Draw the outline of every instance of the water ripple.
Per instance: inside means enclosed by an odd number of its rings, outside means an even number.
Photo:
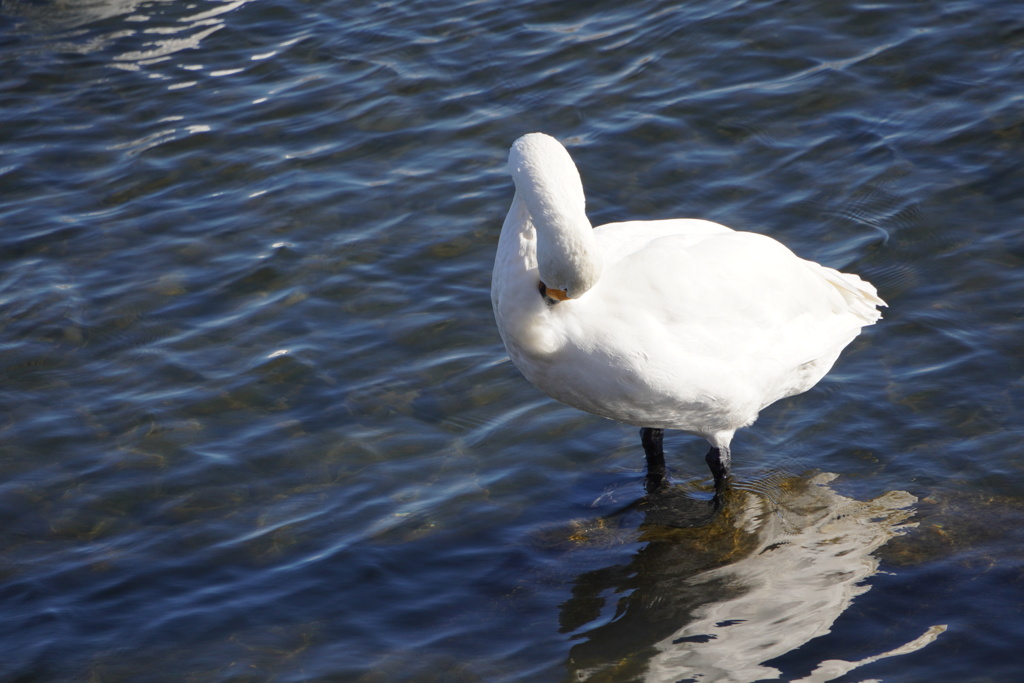
[[[738,680],[776,669],[791,681],[855,666],[863,678],[1014,679],[1018,664],[1019,510],[1024,478],[1019,460],[1024,282],[1021,212],[1021,8],[987,3],[647,3],[536,4],[527,0],[395,3],[93,0],[70,3],[11,1],[3,4],[0,67],[0,346],[1,352],[0,593],[3,597],[0,678],[230,680],[260,671],[264,678],[550,680],[591,671],[591,680],[652,680],[660,670],[695,676],[730,668]],[[774,235],[803,256],[866,275],[890,304],[882,322],[857,339],[819,388],[770,408],[736,439],[737,507],[709,526],[672,531],[644,518],[641,453],[635,431],[555,404],[527,385],[507,361],[494,328],[488,292],[494,247],[513,190],[504,165],[511,140],[535,129],[563,138],[580,165],[592,221],[697,216]],[[790,571],[788,626],[765,663],[729,636],[765,622],[715,611],[773,610],[771,559],[788,557],[808,572]],[[679,508],[708,508],[704,447],[679,434],[668,439]],[[886,495],[903,489],[921,499],[913,529]],[[809,472],[840,472],[826,488]],[[856,567],[832,566],[841,547]]]

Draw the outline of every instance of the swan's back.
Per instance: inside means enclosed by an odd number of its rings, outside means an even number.
[[[778,242],[760,234],[738,232],[708,221],[671,220],[609,224],[594,229],[605,263],[601,281],[581,299],[553,306],[543,314],[546,326],[559,331],[564,347],[549,360],[521,369],[532,382],[560,400],[597,414],[642,426],[670,427],[703,433],[712,429],[736,429],[753,421],[760,410],[783,397],[804,392],[819,381],[862,327],[878,319],[874,289],[862,280],[799,258]]]

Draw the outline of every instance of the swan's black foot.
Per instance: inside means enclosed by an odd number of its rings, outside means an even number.
[[[720,448],[712,447],[706,456],[706,461],[711,471],[714,478],[715,494],[714,498],[718,505],[721,505],[721,501],[725,493],[731,486],[730,468],[731,460],[731,455],[730,450],[726,447]]]
[[[663,430],[655,428],[642,428],[640,432],[642,444],[644,449],[647,463],[647,474],[645,484],[645,489],[649,495],[669,485],[663,449]]]

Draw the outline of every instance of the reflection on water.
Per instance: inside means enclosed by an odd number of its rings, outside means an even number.
[[[780,676],[781,671],[765,663],[798,648],[810,640],[825,634],[856,597],[870,588],[863,582],[878,570],[878,559],[872,554],[885,542],[915,525],[907,522],[916,499],[906,492],[891,492],[865,503],[840,495],[829,486],[835,475],[821,474],[808,482],[797,478],[783,483],[775,500],[739,490],[709,526],[681,530],[648,522],[642,528],[642,540],[648,543],[626,564],[589,572],[577,578],[572,598],[562,606],[562,627],[585,639],[573,648],[569,664],[572,679],[591,681],[753,681]],[[901,648],[856,662],[828,661],[806,681],[825,682],[864,663],[921,648],[945,629],[943,625]],[[601,616],[607,598],[617,600],[613,615]],[[689,505],[705,507],[704,501],[690,501]]]
[[[965,1],[921,11],[917,3],[549,3],[497,0],[458,4],[283,0],[0,0],[0,382],[0,681],[416,680],[551,681],[573,674],[594,680],[713,676],[705,665],[820,679],[857,665],[849,680],[1018,681],[1024,572],[1024,429],[1024,241],[1019,226],[1024,200],[1021,44],[1024,4]],[[843,496],[867,501],[894,489],[914,493],[916,530],[869,550],[905,524],[895,500],[855,503],[797,480],[743,493],[715,521],[681,529],[674,501],[652,500],[617,517],[605,513],[640,495],[636,432],[553,404],[523,381],[504,356],[487,293],[498,230],[509,201],[508,143],[529,130],[546,130],[574,144],[593,190],[592,220],[697,216],[773,235],[805,257],[865,274],[891,303],[884,322],[862,337],[816,390],[772,407],[746,433],[738,480],[764,484],[757,472],[825,468],[843,475]],[[771,634],[760,609],[786,591],[795,602],[776,608],[787,627],[761,656],[749,649]],[[540,548],[543,531],[601,515],[604,526],[583,525]],[[947,622],[941,647],[865,664],[922,644]],[[672,464],[703,474],[702,451]]]
[[[810,676],[800,679],[793,683],[825,683],[833,680],[861,666],[872,663],[881,659],[910,653],[921,649],[935,640],[941,634],[947,630],[947,625],[936,625],[931,627],[919,637],[899,647],[883,653],[852,662],[841,660],[826,660],[819,665]]]
[[[4,10],[11,15],[29,21],[33,26],[53,30],[67,30],[120,15],[130,15],[144,0],[82,0],[75,2],[33,2],[26,0],[14,0],[5,4]]]
[[[14,2],[8,4],[7,11],[36,30],[60,31],[55,49],[62,52],[84,54],[96,53],[121,44],[132,45],[131,49],[120,51],[112,56],[111,66],[135,72],[146,66],[167,60],[176,53],[197,48],[204,39],[225,27],[224,15],[240,7],[251,0],[190,3],[182,16],[173,13],[173,3],[136,0],[88,0],[83,2],[64,2],[48,3]],[[123,17],[125,23],[118,23],[110,30],[90,33],[80,28],[114,18]],[[178,65],[187,70],[201,69],[202,65]],[[227,69],[213,75],[229,75]]]

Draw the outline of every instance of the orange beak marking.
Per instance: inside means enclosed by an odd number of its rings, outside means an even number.
[[[543,295],[558,301],[565,301],[570,299],[565,290],[549,288],[542,281],[540,284]]]

